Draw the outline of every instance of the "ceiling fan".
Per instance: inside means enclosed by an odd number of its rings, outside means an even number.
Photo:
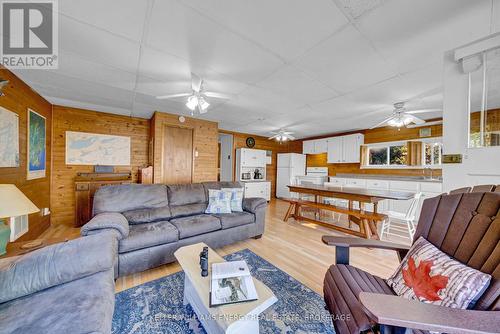
[[[289,140],[295,140],[295,138],[296,137],[292,136],[293,132],[287,131],[285,129],[281,129],[277,131],[272,131],[270,132],[274,135],[268,138],[268,139],[272,140],[273,139],[277,140],[279,142],[283,142]]]
[[[174,94],[159,96],[157,96],[157,99],[172,99],[184,97],[188,97],[187,100],[186,105],[191,111],[192,116],[196,108],[200,114],[206,113],[208,108],[211,104],[207,101],[207,97],[208,98],[230,99],[234,96],[227,94],[205,91],[204,85],[204,81],[197,75],[191,72],[191,87],[192,91],[187,93]]]
[[[408,126],[412,123],[419,125],[426,123],[426,121],[414,115],[417,114],[433,112],[441,112],[441,109],[431,109],[409,110],[405,109],[405,102],[398,102],[394,104],[394,109],[390,117],[387,118],[381,122],[370,128],[372,129],[387,124],[387,125],[399,128]]]

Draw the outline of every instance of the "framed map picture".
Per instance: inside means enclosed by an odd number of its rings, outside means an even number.
[[[27,161],[27,180],[42,178],[46,176],[46,118],[31,109],[28,109],[28,138]]]
[[[79,132],[66,131],[66,165],[97,165],[120,166],[129,166],[130,162],[131,150],[130,137]]]
[[[18,115],[0,106],[0,168],[5,167],[19,167],[19,119]]]

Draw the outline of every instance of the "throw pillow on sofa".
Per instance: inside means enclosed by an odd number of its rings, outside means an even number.
[[[221,190],[209,189],[209,203],[205,212],[205,213],[216,214],[227,213],[231,213],[230,196],[229,192],[225,192]]]
[[[388,279],[388,283],[397,295],[410,299],[414,299],[424,302],[448,307],[465,309],[473,307],[490,283],[491,276],[456,261],[433,245],[421,236],[413,245],[394,274]]]
[[[222,188],[221,190],[225,192],[229,193],[231,211],[234,212],[242,212],[243,210],[242,205],[244,190],[243,188]]]

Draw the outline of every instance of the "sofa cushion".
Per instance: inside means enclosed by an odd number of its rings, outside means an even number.
[[[232,212],[234,213],[220,214],[214,215],[221,221],[222,229],[226,229],[247,224],[254,223],[255,219],[255,215],[247,212]]]
[[[184,205],[170,206],[171,216],[172,218],[176,218],[188,216],[196,215],[204,213],[207,207],[207,203],[201,203],[197,204],[192,204]]]
[[[122,212],[139,209],[164,207],[168,205],[167,189],[165,185],[153,184],[155,185],[135,184],[126,184],[124,185],[117,185],[103,186],[96,191],[93,204],[93,214],[95,215],[104,212]]]
[[[206,203],[207,199],[204,188],[202,184],[181,184],[177,185],[168,185],[168,196],[170,205],[182,205],[191,204]]]
[[[414,243],[394,274],[388,279],[388,283],[398,295],[406,298],[448,307],[465,309],[472,308],[487,288],[491,279],[490,275],[465,265],[453,259],[422,237]]]
[[[221,190],[209,189],[209,202],[205,213],[215,214],[224,213],[231,213],[231,203],[230,201],[231,197],[229,192],[225,192]]]
[[[115,288],[113,270],[109,269],[95,274],[47,289],[38,292],[0,305],[0,332],[4,334],[9,333],[33,333],[42,334],[65,333],[77,334],[98,333],[111,333],[111,329],[115,300]],[[85,254],[86,249],[79,254]]]
[[[130,230],[128,238],[121,240],[119,244],[119,253],[123,253],[167,243],[176,242],[179,238],[179,232],[170,222],[166,221],[159,221],[161,222],[145,223],[130,226]]]
[[[230,201],[231,211],[234,212],[241,212],[243,211],[242,204],[244,193],[244,188],[222,188],[221,190],[230,194]]]
[[[203,214],[199,215],[173,219],[172,218],[171,222],[177,229],[179,232],[179,239],[182,239],[206,233],[221,229],[221,224],[219,219],[212,215]]]
[[[128,220],[129,224],[135,224],[148,223],[158,221],[168,220],[171,216],[171,212],[168,206],[157,208],[143,209],[133,210],[127,211],[122,213],[124,217]]]
[[[208,190],[211,189],[215,189],[220,190],[223,188],[244,188],[243,184],[239,182],[227,181],[223,181],[219,182],[203,182],[202,184],[205,189],[205,193],[208,199]]]
[[[376,324],[375,320],[366,314],[362,305],[358,298],[360,292],[370,292],[384,294],[394,295],[394,293],[383,279],[368,273],[358,268],[347,265],[332,265],[327,271],[324,282],[324,299],[332,315],[335,327],[337,333],[359,333],[371,329],[372,326]]]

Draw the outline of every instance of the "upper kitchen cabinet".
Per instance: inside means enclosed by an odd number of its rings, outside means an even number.
[[[326,153],[327,151],[327,140],[328,139],[325,138],[321,139],[312,140],[304,141],[303,144],[303,154],[315,154]]]
[[[248,167],[266,167],[266,150],[252,149],[242,148],[236,151],[239,158],[241,166]]]
[[[327,146],[327,159],[328,163],[342,163],[343,157],[343,138],[341,137],[333,137],[328,139]]]
[[[360,163],[360,151],[361,147],[364,143],[364,135],[360,134],[353,134],[351,135],[333,137],[328,139],[327,147],[327,151],[328,155],[327,157],[328,163]]]

